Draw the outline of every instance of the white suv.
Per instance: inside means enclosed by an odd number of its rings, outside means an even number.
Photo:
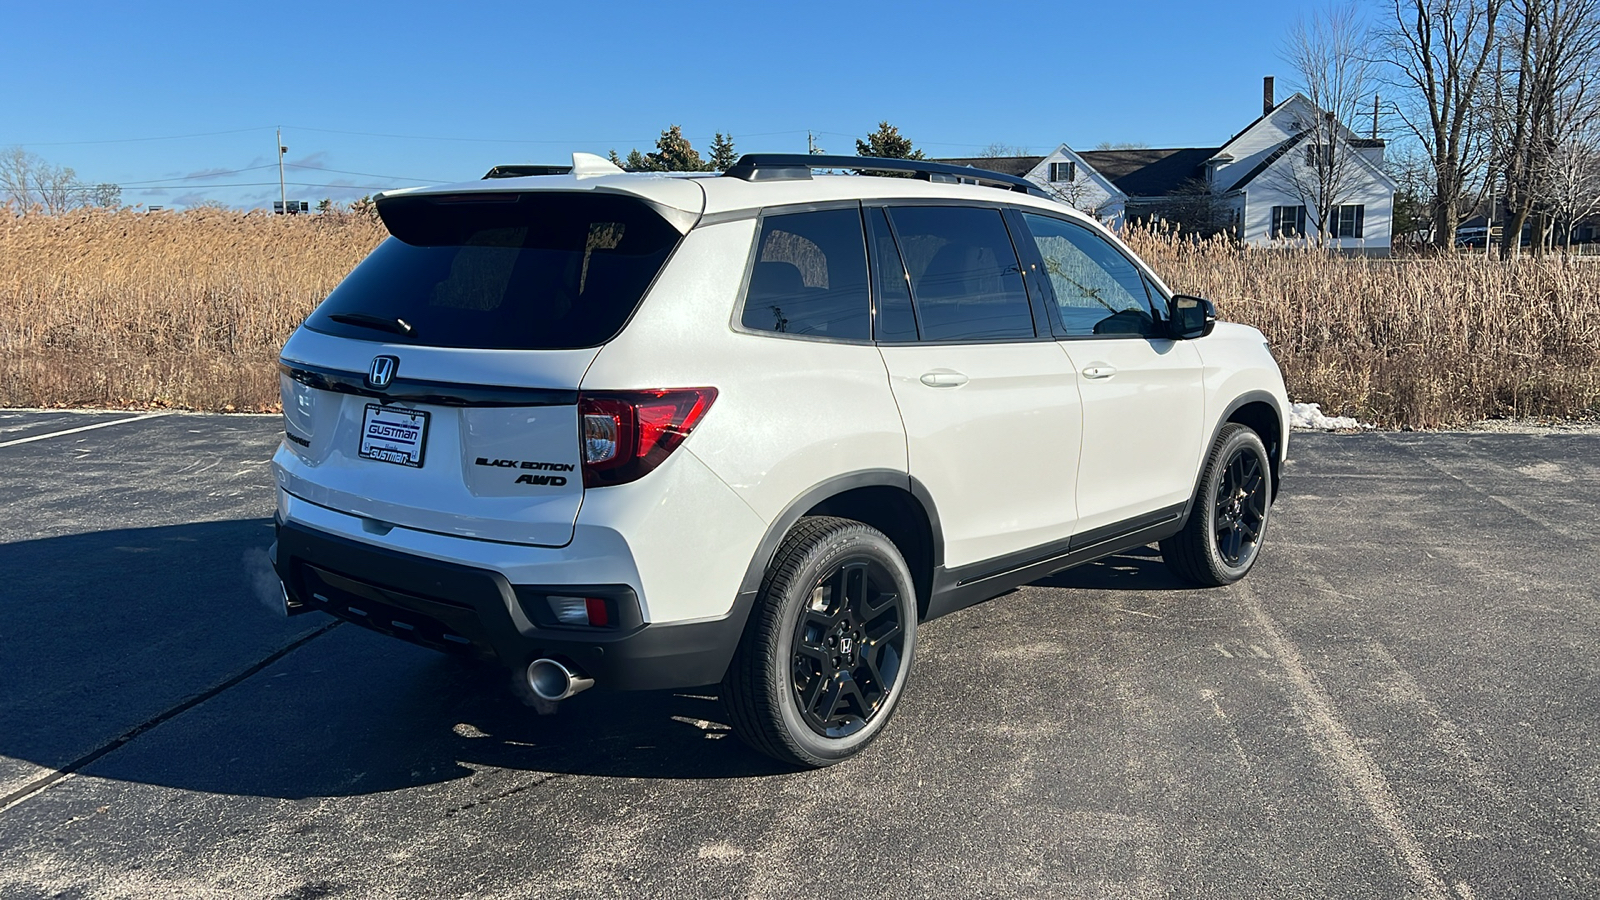
[[[719,683],[735,732],[759,750],[800,765],[828,765],[858,752],[886,725],[909,678],[919,624],[1068,567],[1157,541],[1170,568],[1191,582],[1218,586],[1244,577],[1258,554],[1288,438],[1284,381],[1259,331],[1216,321],[1209,302],[1175,295],[1105,228],[1010,176],[919,161],[749,155],[722,176],[633,174],[581,153],[564,175],[498,167],[482,182],[380,194],[376,205],[391,235],[334,290],[282,349],[285,439],[275,458],[278,504],[274,560],[290,612],[319,610],[399,638],[508,665],[547,701],[590,687],[677,688]],[[901,175],[815,175],[817,167]]]

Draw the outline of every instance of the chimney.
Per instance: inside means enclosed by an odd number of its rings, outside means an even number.
[[[1263,115],[1270,114],[1275,106],[1274,95],[1274,76],[1265,76],[1263,80]]]

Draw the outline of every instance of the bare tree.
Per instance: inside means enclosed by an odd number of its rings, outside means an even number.
[[[1497,159],[1503,172],[1505,199],[1510,218],[1506,225],[1502,254],[1509,256],[1519,251],[1521,232],[1532,218],[1536,224],[1533,247],[1540,252],[1548,235],[1554,188],[1549,181],[1564,147],[1600,116],[1600,0],[1511,0],[1503,37],[1506,48],[1516,55],[1512,81],[1497,90]]]
[[[1434,208],[1432,160],[1413,141],[1398,147],[1391,147],[1385,156],[1384,170],[1397,185],[1393,209],[1393,234],[1396,242],[1414,246],[1426,242],[1424,238],[1431,238],[1432,212]]]
[[[54,165],[19,146],[0,150],[0,195],[23,212],[36,208],[52,214],[87,205],[114,206],[120,202],[121,188],[114,184],[81,185],[73,168]]]
[[[1484,96],[1490,89],[1487,66],[1494,52],[1497,26],[1506,0],[1393,0],[1394,19],[1381,31],[1388,77],[1407,98],[1395,108],[1405,128],[1423,144],[1432,165],[1433,241],[1440,248],[1453,248],[1461,213],[1481,176],[1487,133]]]
[[[1030,156],[1028,148],[1020,146],[994,142],[985,147],[975,155],[979,158],[1001,158]]]
[[[1314,109],[1297,116],[1291,127],[1299,133],[1287,163],[1274,169],[1270,179],[1277,188],[1297,197],[1317,224],[1318,242],[1326,242],[1334,233],[1336,208],[1346,200],[1355,173],[1362,165],[1347,140],[1353,136],[1343,123],[1355,121],[1371,92],[1374,63],[1366,56],[1367,28],[1353,5],[1327,7],[1295,21],[1285,41],[1281,55],[1296,71],[1300,88]]]
[[[1573,132],[1552,151],[1543,162],[1541,189],[1549,209],[1562,233],[1564,245],[1570,250],[1574,228],[1582,219],[1600,211],[1600,127],[1592,122],[1588,127]]]

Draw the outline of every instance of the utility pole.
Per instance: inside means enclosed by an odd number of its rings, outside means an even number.
[[[1377,140],[1379,136],[1379,95],[1375,94],[1374,99],[1372,133],[1372,139]]]
[[[813,132],[808,129],[807,135],[808,143],[808,154],[814,155],[825,152],[822,149],[817,147],[816,144]]]
[[[287,147],[282,144],[281,125],[277,130],[277,157],[280,179],[280,211],[284,214],[288,213],[284,175],[284,165],[283,158],[287,151]]]

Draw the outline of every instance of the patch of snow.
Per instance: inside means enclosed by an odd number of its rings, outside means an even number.
[[[1355,418],[1346,416],[1327,416],[1322,412],[1319,403],[1291,403],[1290,416],[1290,425],[1296,429],[1323,430],[1329,431],[1334,430],[1356,429],[1364,427]]]

